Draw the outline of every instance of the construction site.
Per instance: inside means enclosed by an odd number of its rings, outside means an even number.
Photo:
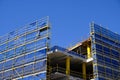
[[[0,80],[120,80],[120,35],[109,30],[101,26],[94,23],[91,23],[90,28],[90,33],[89,37],[85,40],[79,42],[72,46],[73,47],[65,48],[61,47],[58,45],[51,47],[51,42],[50,44],[51,36],[51,26],[50,24],[49,17],[46,17],[39,20],[37,20],[29,24],[28,24],[21,28],[17,29],[14,31],[7,33],[7,34],[0,37]]]

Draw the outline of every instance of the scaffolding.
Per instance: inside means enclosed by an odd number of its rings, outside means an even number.
[[[111,31],[100,26],[94,23],[91,23],[90,28],[91,28],[90,37],[88,39],[81,42],[70,48],[68,49],[71,50],[79,54],[81,54],[85,56],[86,56],[86,62],[82,62],[83,65],[82,66],[83,71],[82,74],[84,74],[83,79],[85,80],[89,80],[89,77],[84,75],[92,74],[92,79],[99,80],[119,80],[120,74],[120,35]]]
[[[120,77],[120,66],[119,68],[120,64],[120,35],[113,32],[100,26],[96,24],[92,23],[91,26],[91,42],[93,61],[93,66],[94,78],[97,80],[116,80],[120,79],[117,77]]]
[[[49,17],[46,17],[39,20],[38,20],[26,25],[26,26],[11,32],[1,37],[0,38],[0,80],[17,80],[28,79],[30,78],[34,80],[36,77],[40,79],[46,79],[47,57],[47,53],[49,49],[50,35],[50,28]]]
[[[83,41],[68,49],[57,46],[50,47],[50,26],[49,19],[50,18],[46,17],[39,20],[33,22],[27,25],[26,26],[11,32],[1,37],[0,38],[0,80],[94,80],[119,80],[120,74],[120,35],[117,34],[98,25],[93,23],[91,23],[91,28],[90,37],[87,39]]]

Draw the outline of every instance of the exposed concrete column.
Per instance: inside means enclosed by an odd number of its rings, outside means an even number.
[[[83,79],[86,80],[86,63],[84,61],[82,64],[82,67]]]
[[[91,58],[91,50],[90,45],[87,45],[87,57],[88,59]]]
[[[67,57],[66,60],[66,75],[70,75],[70,57]]]

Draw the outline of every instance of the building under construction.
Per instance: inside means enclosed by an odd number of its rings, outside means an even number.
[[[11,32],[5,35],[0,37],[0,80],[120,80],[120,35],[115,33],[96,24],[92,23],[91,22],[90,29],[91,29],[89,38],[85,40],[80,42],[73,46],[69,48],[64,48],[57,46],[50,47],[50,42],[50,31],[51,27],[50,24],[49,19],[50,18],[46,17],[26,25],[24,25],[26,26]]]

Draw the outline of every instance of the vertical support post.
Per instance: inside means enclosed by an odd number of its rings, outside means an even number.
[[[84,61],[82,64],[82,69],[83,75],[83,79],[86,80],[86,63]]]
[[[91,50],[90,45],[87,45],[87,57],[88,59],[91,58]]]
[[[66,74],[68,78],[68,80],[69,80],[70,70],[70,57],[67,57],[66,60]]]
[[[58,71],[58,63],[57,65],[57,73]]]

